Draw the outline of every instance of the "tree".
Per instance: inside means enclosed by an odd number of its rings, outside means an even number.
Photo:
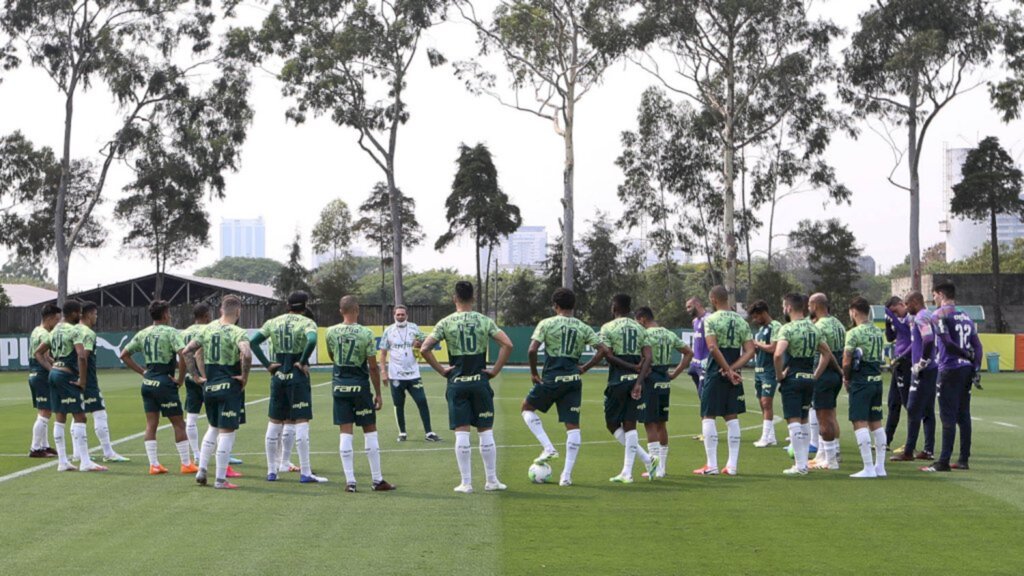
[[[213,278],[246,282],[272,286],[284,266],[276,260],[265,258],[239,257],[225,257],[208,266],[196,270],[194,274],[199,277]]]
[[[209,143],[215,157],[196,155],[196,160],[232,164],[251,114],[246,103],[249,84],[246,70],[219,56],[194,58],[188,66],[179,66],[174,59],[181,50],[200,57],[212,46],[209,33],[216,19],[210,2],[181,0],[109,0],[102,2],[80,0],[41,2],[34,0],[9,0],[0,20],[0,27],[23,49],[32,65],[43,68],[64,98],[64,126],[60,162],[61,170],[52,222],[58,277],[58,303],[66,299],[70,256],[81,243],[83,229],[102,195],[114,160],[127,161],[147,142],[146,131],[167,127],[175,137]],[[93,184],[78,223],[69,227],[65,221],[67,203],[75,174],[71,148],[77,97],[101,81],[110,91],[122,121],[112,135],[98,137],[102,143]],[[209,80],[213,68],[221,74],[210,82],[210,90],[225,96],[226,105],[218,111],[239,121],[222,130],[221,124],[210,120],[205,98],[194,99],[196,88]],[[197,133],[185,133],[171,127],[178,121],[198,120],[195,126],[211,128]],[[226,11],[229,15],[234,3],[227,4]],[[175,118],[174,112],[191,112]]]
[[[920,188],[919,165],[928,131],[940,112],[958,96],[979,85],[969,80],[975,72],[989,66],[999,47],[1007,22],[993,10],[993,0],[886,0],[876,4],[859,16],[860,27],[853,35],[850,46],[844,51],[844,73],[840,83],[840,94],[861,118],[877,118],[890,128],[875,131],[885,138],[893,152],[894,162],[888,180],[891,185],[910,194],[909,246],[913,290],[920,290]],[[905,161],[909,181],[899,181],[894,174]],[[902,145],[895,134],[901,128],[904,132]]]
[[[49,147],[37,148],[18,131],[0,138],[0,244],[12,249],[18,257],[38,260],[54,256],[55,237],[52,223],[58,204],[59,190],[63,176],[61,165]],[[75,160],[70,163],[71,175],[66,188],[67,192],[62,210],[65,236],[77,228],[77,247],[85,249],[99,248],[106,240],[106,230],[89,212],[96,183],[94,176],[95,168],[88,160]],[[96,205],[102,201],[97,198]]]
[[[381,292],[385,292],[385,268],[391,265],[393,258],[393,226],[390,208],[391,204],[389,187],[383,182],[378,182],[372,189],[368,198],[359,207],[360,218],[354,223],[352,231],[360,234],[370,243],[378,248],[381,279]],[[396,189],[399,199],[400,224],[404,248],[411,248],[420,244],[425,237],[415,215],[415,200],[403,194],[400,189]]]
[[[543,284],[533,271],[524,268],[520,268],[509,272],[498,274],[499,284],[505,286],[497,305],[498,323],[504,326],[533,326],[545,317],[550,309],[550,294],[543,294]]]
[[[962,181],[954,185],[950,208],[951,214],[975,221],[989,220],[993,294],[995,307],[995,323],[998,333],[1007,329],[1002,317],[1000,263],[997,216],[1006,215],[1024,219],[1024,202],[1021,198],[1024,178],[1020,169],[1016,167],[1012,158],[1001,146],[998,139],[990,136],[982,140],[977,147],[969,152],[962,169]]]
[[[489,22],[477,13],[472,0],[456,0],[455,5],[464,19],[471,23],[476,30],[481,57],[496,53],[508,75],[512,96],[503,96],[497,86],[499,78],[478,59],[455,63],[456,74],[473,94],[491,96],[504,106],[530,114],[552,123],[555,133],[562,138],[564,147],[563,190],[562,202],[563,254],[570,254],[562,263],[562,284],[568,288],[574,288],[574,198],[576,106],[587,93],[600,83],[604,72],[621,50],[622,21],[619,13],[628,7],[617,0],[575,0],[570,2],[551,0],[500,0]]]
[[[465,144],[460,145],[457,163],[458,168],[452,186],[452,191],[445,202],[449,230],[438,238],[435,244],[435,250],[443,251],[458,237],[465,234],[473,238],[475,250],[477,287],[481,292],[477,307],[486,314],[488,309],[487,296],[488,291],[484,287],[480,264],[482,250],[488,249],[487,269],[490,263],[490,250],[499,243],[501,239],[515,232],[523,224],[519,208],[509,202],[509,198],[501,189],[498,183],[498,176],[489,149],[481,143],[471,148]]]
[[[543,272],[541,276],[545,301],[547,301],[556,289],[563,287],[562,267],[564,243],[561,233],[554,241],[547,246],[547,257],[543,265]],[[573,290],[576,296],[576,309],[581,312],[588,308],[587,304],[588,300],[585,287],[583,283],[580,266],[574,266]],[[575,261],[580,261],[582,255],[579,249],[574,245],[573,256]]]
[[[10,306],[11,302],[5,290],[1,284],[0,286],[0,310]]]
[[[726,271],[725,284],[733,301],[737,287],[737,231],[749,232],[751,226],[737,219],[735,185],[738,173],[737,158],[741,151],[767,137],[796,109],[820,92],[816,88],[834,77],[834,66],[829,53],[830,43],[840,32],[831,22],[810,20],[803,0],[699,0],[688,2],[665,0],[643,0],[644,11],[634,26],[636,44],[642,48],[654,43],[669,54],[676,67],[670,72],[663,72],[655,58],[638,59],[640,65],[660,80],[669,90],[699,104],[712,118],[711,126],[721,152],[720,170],[722,229],[725,249]]]
[[[806,262],[814,278],[813,289],[826,294],[831,302],[841,304],[849,301],[854,293],[856,283],[860,277],[858,262],[862,250],[857,247],[855,235],[836,218],[824,221],[801,220],[798,224],[798,228],[789,235],[790,243],[806,250]],[[847,312],[842,305],[833,305],[833,313],[842,318],[847,319]]]
[[[310,293],[311,289],[308,282],[309,272],[302,264],[301,234],[297,233],[290,247],[289,260],[279,271],[273,282],[276,297],[282,300],[286,299],[292,292],[300,290]]]
[[[283,85],[282,93],[297,102],[285,115],[297,124],[305,121],[308,114],[328,114],[336,124],[354,129],[358,133],[358,145],[384,173],[389,192],[394,253],[392,263],[395,304],[403,302],[403,231],[401,225],[401,207],[397,190],[396,164],[399,129],[410,117],[405,99],[409,69],[417,56],[422,33],[433,25],[433,19],[443,13],[446,0],[407,0],[400,2],[380,2],[380,8],[365,0],[291,0],[274,6],[259,30],[241,29],[232,32],[233,46],[258,61],[262,56],[276,56],[284,61],[277,76]],[[431,66],[445,62],[437,51],[427,50]]]
[[[354,264],[349,261],[351,256],[344,256],[338,259],[331,260],[312,272],[309,283],[311,290],[316,296],[318,300],[332,306],[337,304],[343,296],[354,292],[357,280],[353,274]]]
[[[312,230],[311,239],[314,251],[318,254],[331,254],[333,259],[337,259],[344,254],[351,242],[353,227],[351,213],[347,204],[339,198],[328,203],[321,212],[317,223]]]
[[[756,300],[764,300],[769,306],[769,310],[774,318],[782,320],[782,299],[787,294],[801,291],[802,287],[792,276],[769,265],[765,265],[758,268],[753,275],[753,280],[747,302],[747,307]]]
[[[14,283],[25,284],[52,289],[54,285],[47,269],[41,265],[38,259],[22,257],[17,257],[7,261],[0,269],[0,281],[7,283]]]
[[[582,240],[584,248],[581,264],[582,283],[588,296],[589,308],[585,317],[593,324],[602,324],[611,319],[610,303],[614,295],[621,292],[638,296],[641,256],[623,250],[614,235],[614,230],[605,214],[599,212]]]

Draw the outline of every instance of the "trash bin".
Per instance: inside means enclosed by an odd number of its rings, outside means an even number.
[[[999,373],[999,365],[1000,357],[999,353],[995,352],[991,352],[986,355],[987,360],[988,372],[991,373]]]

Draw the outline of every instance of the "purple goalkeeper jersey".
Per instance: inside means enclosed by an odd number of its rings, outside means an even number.
[[[908,313],[901,318],[886,307],[885,311],[886,317],[886,327],[885,331],[886,337],[889,342],[894,342],[893,358],[898,358],[903,357],[909,354],[911,350],[911,326],[912,318]]]
[[[924,308],[913,316],[913,322],[911,330],[911,359],[914,364],[926,358],[930,361],[928,368],[930,370],[935,369],[935,335],[931,311]]]
[[[705,311],[705,314],[693,320],[692,325],[694,333],[692,343],[693,357],[691,361],[691,370],[698,369],[703,366],[703,361],[708,358],[709,353],[705,338],[705,333],[704,326],[705,320],[711,315]]]
[[[980,368],[983,350],[977,334],[976,326],[966,313],[959,311],[952,305],[944,305],[933,314],[933,321],[936,333],[940,371],[948,371],[963,367],[969,367],[973,366],[976,370]]]

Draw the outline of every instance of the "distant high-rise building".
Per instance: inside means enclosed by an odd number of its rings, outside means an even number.
[[[946,258],[949,263],[970,257],[983,245],[990,240],[990,226],[987,221],[977,222],[953,216],[950,212],[954,186],[962,180],[962,169],[970,149],[964,148],[945,148],[944,153],[944,185],[943,194],[944,220],[940,221],[940,231],[946,234]],[[997,236],[999,244],[1010,244],[1019,238],[1024,238],[1024,221],[1012,215],[998,215],[996,220],[997,224]]]
[[[499,269],[530,268],[539,271],[543,266],[547,258],[547,236],[546,227],[540,226],[521,226],[517,231],[505,238],[494,250],[491,255],[491,268],[493,269],[496,262]],[[481,254],[481,263],[482,267],[486,265],[487,259],[486,249]]]
[[[870,256],[865,255],[858,258],[858,267],[861,275],[872,277],[876,275],[877,265],[875,259]]]
[[[265,227],[263,218],[259,217],[255,219],[222,219],[220,227],[221,244],[220,257],[265,257]]]

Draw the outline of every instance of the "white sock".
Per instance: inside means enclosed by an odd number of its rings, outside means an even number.
[[[150,466],[155,466],[159,465],[158,456],[158,444],[156,440],[144,441],[145,448],[149,462]]]
[[[278,446],[284,425],[279,423],[268,422],[267,430],[265,436],[265,454],[266,454],[268,474],[277,474],[279,463]]]
[[[493,434],[493,429],[488,431],[479,433],[479,449],[484,465],[486,480],[489,483],[498,483],[496,459],[497,461],[496,447]]]
[[[312,474],[310,459],[310,430],[308,422],[304,422],[295,424],[295,446],[299,455],[301,474],[305,476],[311,476]]]
[[[186,466],[191,463],[190,456],[190,445],[187,439],[180,442],[175,443],[179,456],[180,460],[182,466]]]
[[[614,438],[621,444],[619,445],[625,446],[625,432],[621,426],[613,432]]]
[[[820,453],[824,453],[824,463],[828,464],[835,461],[835,446],[838,442],[834,440],[830,440],[828,441],[824,441],[822,442],[824,450]]]
[[[667,462],[668,458],[669,448],[668,444],[660,444],[659,459],[660,457],[659,463],[658,476],[665,476],[667,469]]]
[[[356,481],[354,473],[353,448],[353,434],[340,433],[340,444],[339,451],[343,469],[346,479],[346,484],[354,484]]]
[[[807,445],[809,438],[802,425],[798,422],[788,423],[788,428],[793,449],[795,464],[797,468],[803,470],[807,468],[807,457],[808,459]]]
[[[32,427],[32,441],[31,449],[32,451],[48,448],[47,435],[48,419],[38,415]]]
[[[64,466],[68,465],[65,436],[65,423],[55,422],[54,424],[53,433],[54,445],[58,454],[59,465]]]
[[[762,427],[762,433],[761,440],[768,442],[775,440],[775,435],[773,421],[768,419],[763,420]]]
[[[216,461],[216,475],[215,477],[217,482],[222,482],[226,481],[226,475],[229,464],[235,438],[236,432],[233,431],[229,433],[219,433],[217,438]]]
[[[115,454],[111,445],[108,417],[106,410],[101,410],[93,413],[92,414],[94,432],[99,440],[103,453],[105,457],[111,457]]]
[[[815,409],[809,409],[809,441],[811,445],[819,447],[820,435],[819,436],[820,430],[819,423]]]
[[[647,442],[647,450],[648,454],[654,456],[658,456],[660,462],[661,455],[660,450],[661,446],[659,442]]]
[[[454,447],[458,466],[461,478],[461,484],[466,485],[471,485],[472,481],[471,456],[471,450],[470,433],[467,431],[455,431],[455,443]]]
[[[727,467],[736,470],[738,463],[738,459],[741,441],[741,437],[740,424],[738,419],[734,419],[726,422],[727,426],[728,458]]]
[[[530,430],[540,443],[545,451],[554,451],[553,445],[548,436],[544,430],[542,421],[535,411],[525,410],[521,413],[524,421]]]
[[[72,442],[78,453],[81,463],[82,469],[88,468],[93,464],[89,455],[86,423],[76,423],[72,424],[71,428]]]
[[[871,469],[874,465],[872,458],[871,443],[871,433],[869,429],[865,428],[855,429],[855,434],[865,471]]]
[[[219,429],[209,426],[204,436],[201,448],[198,466],[203,471],[207,470],[209,461],[214,454],[218,443]]]
[[[638,441],[638,434],[634,429],[625,433],[624,461],[621,475],[627,477],[632,477],[632,470],[639,446]]]
[[[706,465],[713,470],[718,468],[717,452],[718,442],[718,435],[715,420],[711,419],[702,419],[702,434],[704,438],[704,443],[706,454]]]
[[[186,433],[191,449],[194,460],[199,460],[199,439],[198,422],[199,414],[187,413],[186,416]]]
[[[375,484],[383,480],[381,468],[380,450],[377,431],[369,433],[364,433],[364,445],[370,468],[372,482]]]
[[[874,465],[877,475],[885,475],[885,456],[887,444],[886,443],[887,440],[884,428],[879,428],[873,431],[875,447],[875,461]]]
[[[290,464],[292,452],[295,442],[296,429],[294,424],[284,424],[281,436],[280,467],[286,469]]]
[[[576,461],[581,444],[581,433],[579,429],[567,430],[566,445],[566,452],[564,468],[561,477],[563,479],[571,479],[571,475]]]
[[[801,424],[802,435],[802,461],[805,468],[809,461],[809,454],[811,430],[809,423]]]

